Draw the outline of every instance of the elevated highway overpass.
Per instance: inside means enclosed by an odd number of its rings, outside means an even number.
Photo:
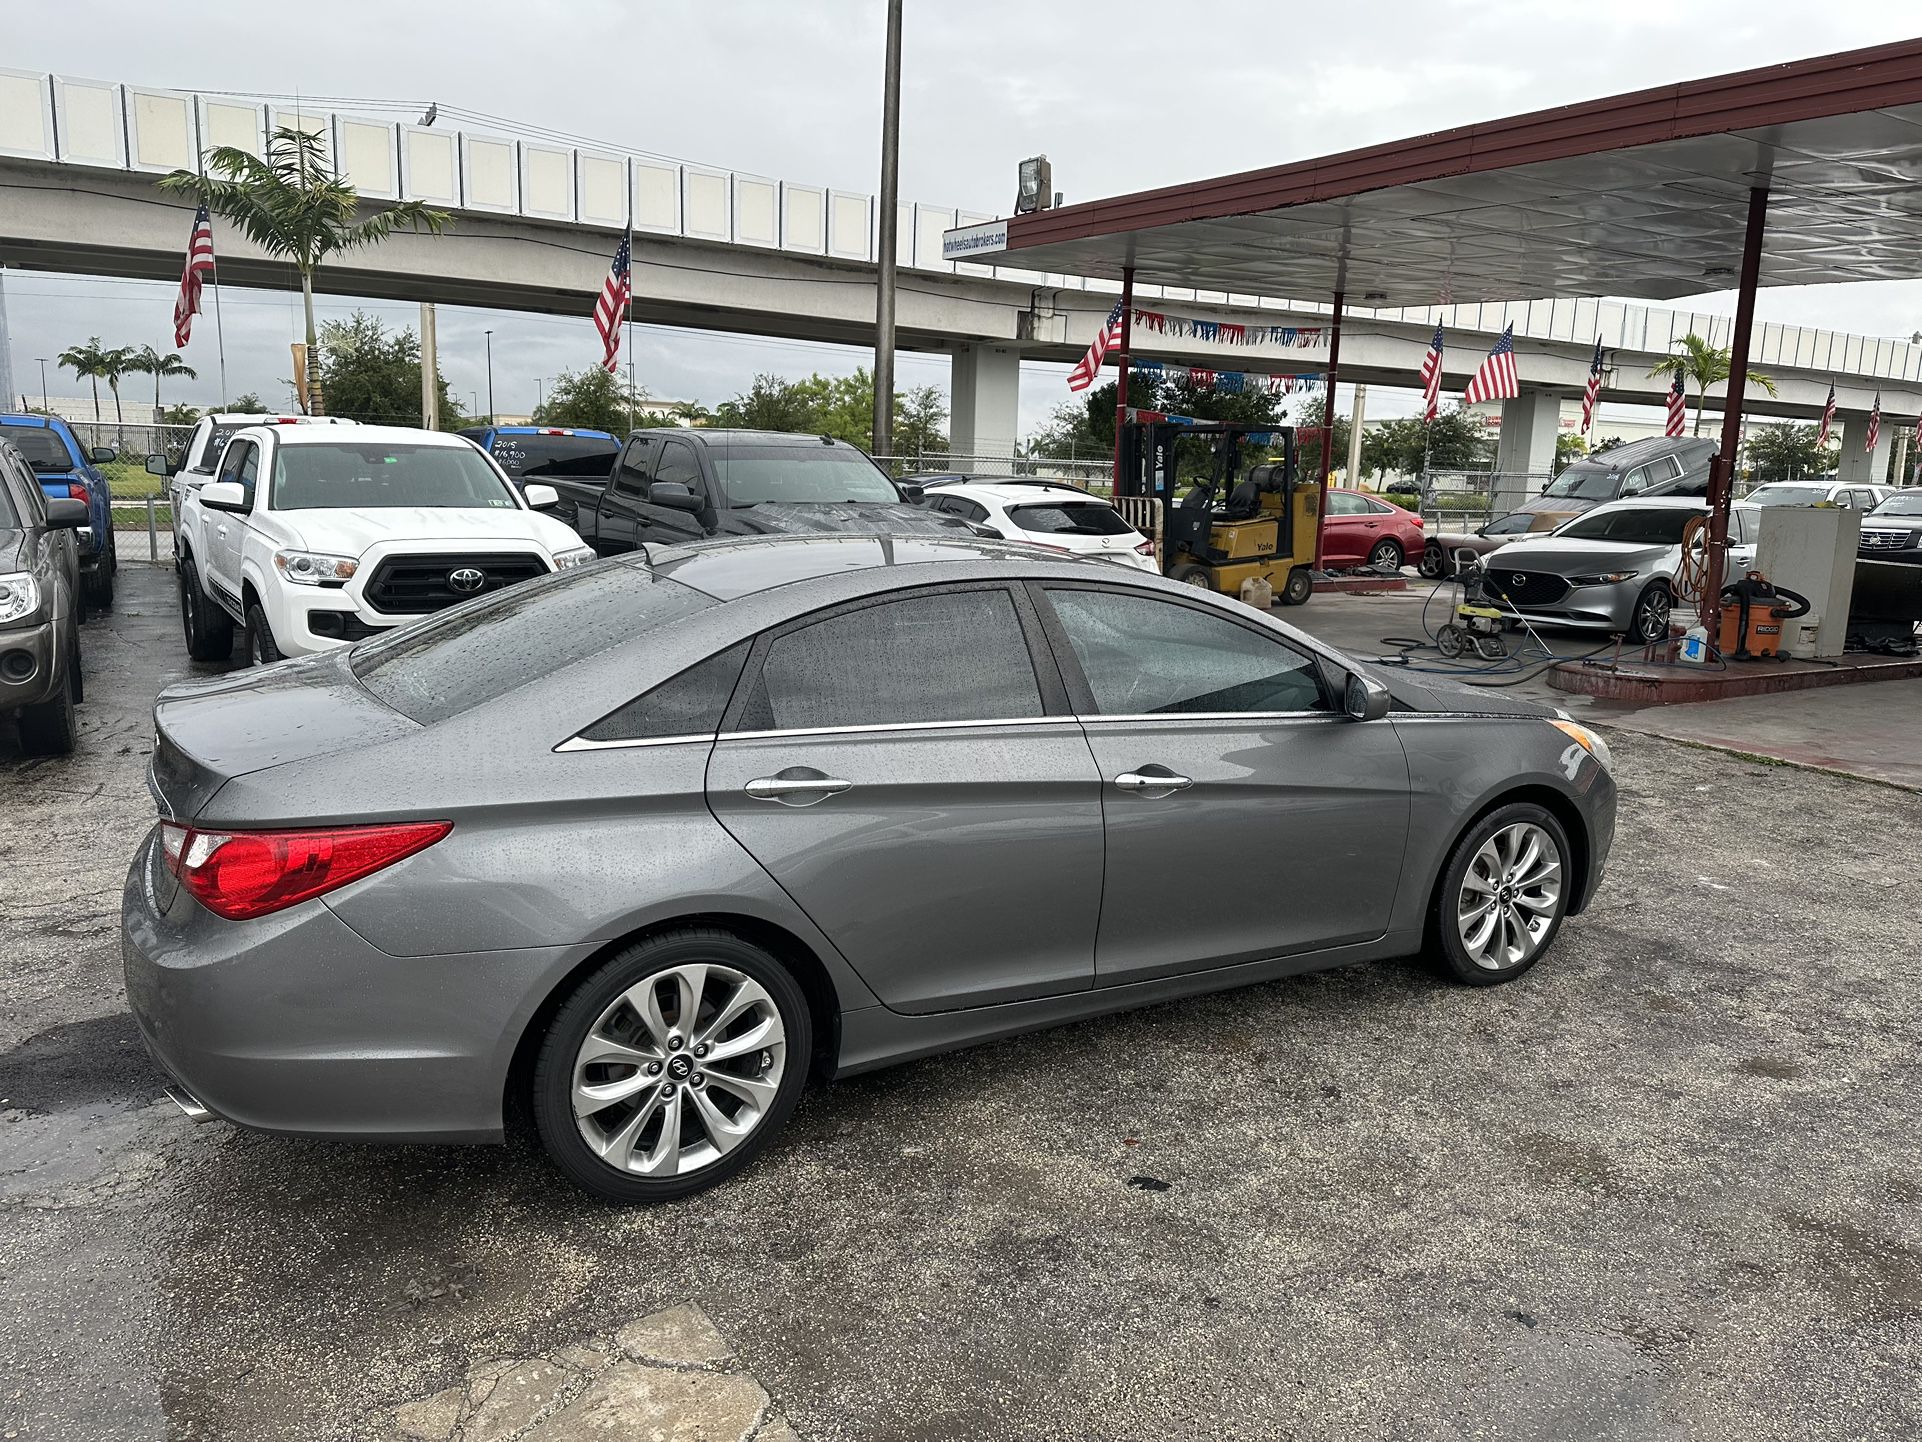
[[[582,317],[584,330],[619,233],[632,215],[634,318],[643,322],[871,346],[877,209],[872,197],[637,154],[236,99],[0,69],[0,265],[163,281],[179,277],[190,211],[152,182],[215,144],[261,152],[274,125],[317,129],[368,203],[414,198],[456,214],[442,238],[406,234],[329,262],[318,282],[329,293]],[[1562,398],[1580,394],[1598,334],[1609,366],[1604,400],[1659,405],[1665,385],[1646,372],[1690,331],[1726,346],[1729,319],[1637,303],[1568,300],[1371,310],[1350,305],[1343,327],[1342,380],[1410,388],[1437,323],[1448,329],[1446,388],[1457,393],[1504,325],[1514,324],[1524,395],[1504,404],[1500,470],[1546,470]],[[1116,300],[1117,286],[1101,280],[942,260],[941,233],[988,216],[913,202],[899,213],[899,344],[952,355],[953,441],[956,454],[1007,454],[1016,440],[1021,360],[1075,361]],[[1766,416],[1815,417],[1834,382],[1844,430],[1844,476],[1882,471],[1898,419],[1922,414],[1922,345],[1790,326],[1759,326],[1754,364],[1778,383],[1778,397],[1753,397],[1746,408]],[[1136,332],[1139,354],[1209,369],[1318,374],[1327,366],[1326,332],[1311,344],[1243,346]],[[1325,324],[1327,308],[1290,299],[1141,286],[1136,305],[1183,316],[1312,330]],[[216,220],[220,276],[229,284],[287,289],[294,274]],[[1885,419],[1877,455],[1865,453],[1867,413],[1879,393]]]

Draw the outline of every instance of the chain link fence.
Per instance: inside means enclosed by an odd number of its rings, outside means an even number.
[[[1509,472],[1456,470],[1429,470],[1422,473],[1420,512],[1431,530],[1443,533],[1474,531],[1540,493],[1552,477],[1550,472]]]
[[[118,555],[123,560],[172,561],[174,520],[167,478],[146,471],[147,460],[155,455],[164,458],[170,471],[181,466],[194,426],[119,423],[105,420],[68,423],[82,447],[90,456],[103,448],[113,451],[114,460],[94,463],[108,480]]]

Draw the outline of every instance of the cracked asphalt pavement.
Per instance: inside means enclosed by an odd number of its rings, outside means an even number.
[[[697,1307],[738,1359],[700,1385],[752,1421],[657,1434],[893,1438],[1898,1438],[1922,1433],[1922,1085],[1915,859],[1922,851],[1922,796],[1618,732],[1622,819],[1606,888],[1530,977],[1486,992],[1448,986],[1418,960],[1336,971],[1073,1026],[815,1089],[767,1160],[731,1185],[668,1207],[622,1212],[576,1194],[532,1150],[349,1146],[276,1140],[176,1116],[123,1008],[115,908],[126,861],[153,816],[142,782],[152,695],[187,670],[166,572],[129,566],[119,613],[86,629],[90,692],[76,757],[29,763],[0,727],[0,1433],[28,1440],[388,1438],[399,1424],[466,1428],[511,1375],[572,1410],[588,1383],[638,1406],[647,1368],[615,1358],[622,1329],[674,1307]],[[1181,858],[1171,884],[1286,886],[1289,857]],[[496,1436],[648,1435],[642,1425],[553,1409]]]

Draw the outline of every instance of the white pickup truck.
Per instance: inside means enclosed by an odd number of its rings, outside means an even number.
[[[258,425],[354,425],[354,421],[345,418],[261,413],[208,413],[198,421],[186,444],[177,467],[170,466],[165,456],[153,455],[148,458],[146,468],[149,473],[168,479],[170,500],[177,517],[188,494],[213,478],[220,457],[228,441],[240,428]]]
[[[595,558],[566,524],[537,512],[557,499],[551,488],[534,484],[520,492],[477,446],[459,436],[406,428],[254,425],[238,429],[228,441],[213,477],[183,495],[176,537],[180,605],[189,654],[196,660],[222,660],[231,654],[236,624],[244,630],[250,660],[257,664],[342,646],[470,598]]]

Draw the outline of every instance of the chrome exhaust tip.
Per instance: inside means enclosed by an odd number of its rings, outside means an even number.
[[[214,1114],[196,1098],[182,1087],[168,1086],[163,1089],[165,1095],[190,1120],[196,1123],[205,1123],[215,1119]]]

